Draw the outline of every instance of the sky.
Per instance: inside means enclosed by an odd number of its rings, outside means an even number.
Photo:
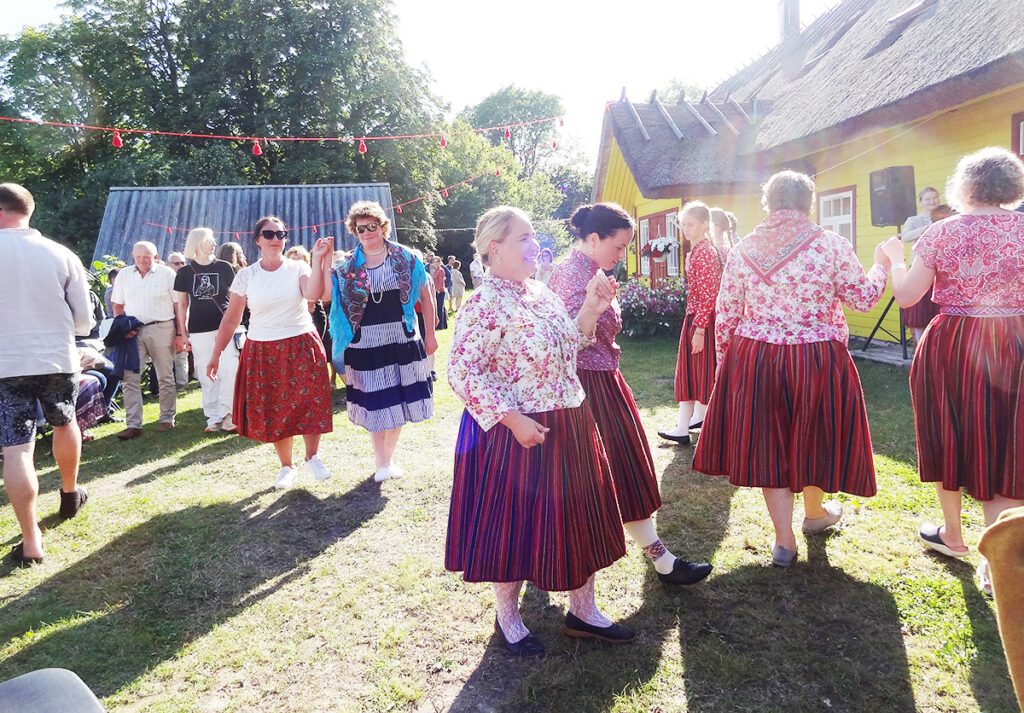
[[[604,105],[619,97],[624,86],[631,100],[646,102],[651,92],[676,81],[710,87],[773,47],[779,39],[778,0],[507,0],[501,3],[484,0],[393,0],[399,19],[399,39],[410,64],[430,70],[434,92],[449,104],[451,115],[510,84],[561,96],[567,112],[559,143],[569,151],[578,151],[592,165],[597,154]],[[0,34],[16,34],[26,25],[45,23],[60,16],[59,0],[1,0]],[[807,24],[839,0],[800,0],[801,22]]]

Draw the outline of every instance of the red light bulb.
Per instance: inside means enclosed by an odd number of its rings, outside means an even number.
[[[504,138],[507,140],[511,138],[511,132],[510,128],[507,127],[504,134]]]
[[[401,214],[403,213],[403,208],[401,205],[397,205],[395,209],[396,209],[396,213]]]
[[[443,134],[442,133],[440,140],[440,146],[445,149],[448,145],[448,141],[445,135]]]
[[[123,145],[123,141],[119,131],[115,129],[111,144],[116,148],[121,148]]]
[[[263,152],[258,140],[253,139],[252,155],[257,156],[262,156]]]
[[[367,147],[364,140],[360,139],[359,145],[358,146],[358,150],[359,154],[364,155],[367,151]]]

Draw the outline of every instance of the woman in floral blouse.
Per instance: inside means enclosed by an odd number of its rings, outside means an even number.
[[[619,369],[620,348],[614,340],[623,327],[618,301],[614,300],[597,321],[594,343],[583,347],[578,356],[577,371],[606,450],[624,527],[652,562],[661,581],[667,584],[693,584],[707,577],[712,568],[710,564],[690,562],[676,557],[667,549],[658,536],[652,516],[661,505],[653,460],[635,400]],[[634,234],[633,220],[619,205],[611,202],[579,207],[570,220],[577,242],[569,257],[555,267],[547,286],[563,299],[570,316],[578,314],[586,300],[588,283],[598,274],[613,267],[622,260]]]
[[[931,225],[913,246],[916,258],[908,274],[903,258],[903,247],[895,237],[884,246],[893,262],[893,294],[898,305],[911,305],[931,290],[941,313],[930,323],[916,351],[910,374],[921,481],[934,482],[944,517],[944,526],[924,525],[919,532],[927,547],[949,556],[962,557],[968,553],[961,530],[961,489],[982,502],[986,526],[992,524],[1003,510],[1024,505],[1024,383],[1024,214],[1005,209],[1024,200],[1024,163],[1003,148],[988,148],[962,158],[946,192],[961,214]],[[983,590],[992,593],[987,563],[983,559],[977,573]]]
[[[715,305],[725,259],[725,251],[711,238],[709,230],[711,217],[709,208],[698,200],[688,204],[681,213],[680,220],[684,236],[692,247],[686,259],[687,298],[686,313],[681,331],[675,375],[675,397],[679,404],[678,423],[673,429],[658,433],[662,438],[685,445],[690,443],[689,430],[702,424],[706,405],[713,390],[717,365],[715,352],[713,348],[715,337]]]
[[[526,213],[504,205],[486,212],[476,225],[475,248],[491,271],[458,313],[448,372],[450,386],[465,406],[457,441],[445,563],[447,570],[463,572],[466,582],[493,581],[497,603],[496,629],[512,656],[542,655],[544,646],[529,633],[519,613],[518,598],[524,579],[547,591],[570,591],[570,605],[563,629],[565,635],[620,643],[632,639],[633,632],[608,620],[595,606],[594,573],[623,556],[625,545],[607,459],[576,371],[577,353],[582,343],[592,341],[597,322],[615,296],[616,285],[601,272],[593,276],[577,319],[571,318],[556,295],[533,279],[539,248]]]
[[[839,521],[842,509],[835,501],[823,505],[824,493],[840,491],[863,497],[874,496],[876,487],[870,438],[860,379],[847,347],[849,332],[841,304],[865,312],[878,303],[886,284],[888,260],[878,245],[875,250],[875,263],[866,275],[848,239],[815,225],[809,218],[815,186],[809,177],[789,170],[774,175],[764,186],[763,201],[769,216],[732,250],[726,264],[717,303],[717,351],[720,364],[718,379],[694,458],[693,469],[710,475],[726,475],[734,486],[761,488],[775,529],[774,564],[788,568],[797,558],[796,540],[792,527],[793,493],[804,493],[804,533],[819,533]]]

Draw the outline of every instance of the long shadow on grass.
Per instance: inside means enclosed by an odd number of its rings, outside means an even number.
[[[0,680],[42,667],[57,666],[75,670],[100,697],[112,694],[188,644],[307,572],[313,559],[375,517],[387,503],[378,484],[367,482],[346,493],[320,499],[303,490],[290,491],[261,511],[257,502],[260,493],[236,502],[191,507],[156,517],[124,533],[99,551],[49,579],[0,609],[0,640],[13,641],[16,652],[0,664]],[[60,622],[53,631],[39,633],[40,628]]]
[[[765,565],[748,565],[719,577],[681,625],[680,638],[684,660],[688,712],[841,710],[902,712],[915,710],[898,609],[892,596],[883,587],[857,580],[828,563],[826,537],[807,538],[808,559],[785,571]]]
[[[506,655],[497,636],[493,637],[483,658],[450,707],[452,712],[508,710],[551,711],[604,711],[612,708],[616,699],[643,689],[659,669],[665,639],[675,632],[681,620],[694,618],[694,612],[707,609],[706,593],[716,586],[714,579],[695,587],[665,588],[658,580],[650,567],[645,569],[642,603],[637,610],[619,622],[637,631],[636,640],[622,647],[611,647],[596,642],[569,640],[559,634],[567,605],[567,595],[546,593],[528,586],[521,608],[528,626],[546,645],[548,653],[544,660],[516,661]],[[726,534],[730,504],[735,489],[722,479],[704,477],[689,470],[693,449],[676,446],[673,460],[663,473],[661,493],[664,504],[658,515],[659,535],[677,555],[690,559],[711,559]],[[597,574],[597,587],[600,600],[602,572]]]

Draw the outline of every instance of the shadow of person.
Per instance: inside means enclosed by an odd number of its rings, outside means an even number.
[[[976,653],[972,657],[959,642],[947,642],[947,646],[955,646],[958,650],[949,654],[970,657],[970,684],[980,711],[1013,711],[1018,709],[1015,695],[991,602],[981,591],[975,580],[974,568],[967,562],[940,556],[943,565],[959,582],[962,589],[965,606],[970,623],[969,634]]]
[[[77,672],[100,697],[108,696],[226,620],[305,574],[313,559],[375,517],[387,504],[377,483],[366,482],[345,493],[320,499],[303,490],[290,491],[261,510],[255,494],[237,502],[197,505],[155,517],[125,532],[101,549],[0,608],[0,638],[14,644],[0,667],[0,679],[56,664]]]
[[[915,707],[898,609],[892,595],[881,586],[856,579],[829,564],[826,537],[807,537],[807,559],[784,571],[767,565],[745,565],[717,578],[682,623],[680,635],[688,711],[783,710],[915,711]]]

